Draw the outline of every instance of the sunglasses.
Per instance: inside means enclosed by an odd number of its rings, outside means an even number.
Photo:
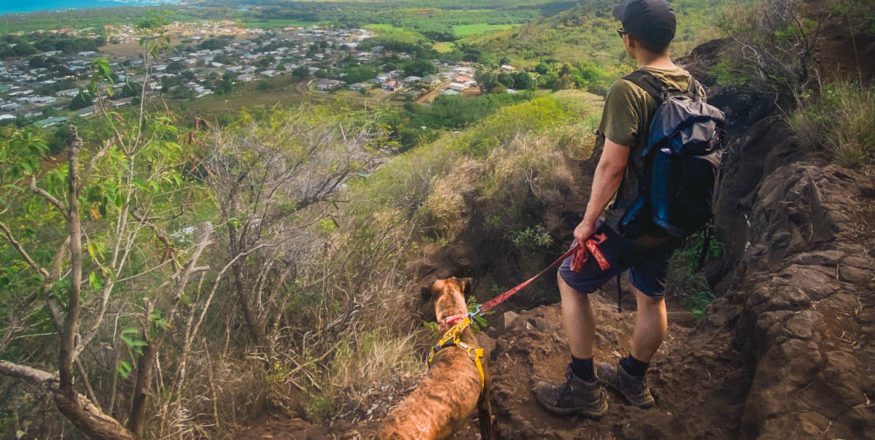
[[[621,29],[619,29],[616,31],[620,38],[622,38],[626,35],[628,35],[628,34],[625,30]]]

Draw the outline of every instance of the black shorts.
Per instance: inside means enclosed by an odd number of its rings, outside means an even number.
[[[655,298],[662,298],[664,294],[664,284],[668,269],[669,260],[680,244],[680,239],[655,247],[647,247],[622,237],[607,226],[601,223],[594,234],[605,234],[606,238],[598,247],[611,265],[603,271],[592,256],[588,257],[581,271],[575,272],[570,269],[572,256],[563,261],[557,272],[570,287],[583,294],[589,294],[600,288],[603,284],[629,268],[631,284],[646,295]]]

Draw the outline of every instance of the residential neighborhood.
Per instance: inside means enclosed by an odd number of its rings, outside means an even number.
[[[163,30],[173,43],[168,51],[149,65],[148,82],[144,85],[147,66],[137,43],[139,36],[134,26],[106,26],[102,33],[91,30],[59,30],[80,38],[104,38],[106,44],[99,49],[75,52],[57,50],[4,59],[0,65],[0,122],[30,122],[43,127],[62,124],[70,117],[90,117],[97,113],[88,89],[93,74],[92,65],[97,58],[105,57],[115,75],[107,103],[110,108],[122,108],[132,104],[144,88],[149,96],[162,96],[171,100],[186,100],[230,92],[237,86],[283,76],[306,82],[306,89],[315,93],[328,93],[341,89],[349,89],[363,94],[378,93],[385,97],[395,96],[405,99],[432,99],[440,95],[479,95],[474,66],[468,63],[451,64],[430,60],[432,67],[422,69],[433,73],[414,75],[397,68],[366,78],[352,78],[348,72],[358,65],[376,65],[377,61],[389,58],[402,61],[410,59],[410,54],[369,43],[374,33],[365,29],[350,29],[322,26],[273,29],[243,28],[231,21],[171,23]]]

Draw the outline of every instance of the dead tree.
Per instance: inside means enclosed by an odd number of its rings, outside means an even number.
[[[215,193],[221,209],[223,224],[227,232],[227,250],[230,257],[237,256],[231,267],[231,281],[250,340],[258,346],[267,346],[267,334],[273,310],[263,298],[260,290],[250,288],[267,284],[263,270],[252,270],[247,264],[252,257],[249,250],[261,246],[272,251],[270,255],[261,255],[259,268],[273,267],[268,261],[274,258],[284,259],[282,266],[293,275],[296,261],[312,253],[299,239],[296,246],[287,245],[297,236],[293,224],[295,216],[318,204],[332,200],[349,176],[375,166],[377,156],[367,148],[374,135],[374,128],[367,124],[352,130],[346,129],[341,122],[330,119],[315,125],[307,120],[305,108],[298,113],[287,113],[279,124],[254,123],[237,131],[227,130],[213,131],[206,142],[209,146],[210,154],[206,161],[209,177],[208,183]]]

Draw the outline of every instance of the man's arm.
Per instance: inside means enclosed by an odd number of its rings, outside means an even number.
[[[603,213],[607,205],[613,197],[621,184],[630,153],[630,147],[605,139],[605,145],[594,175],[590,197],[583,220],[575,229],[574,234],[575,239],[581,244],[593,234],[596,228],[596,223]]]

